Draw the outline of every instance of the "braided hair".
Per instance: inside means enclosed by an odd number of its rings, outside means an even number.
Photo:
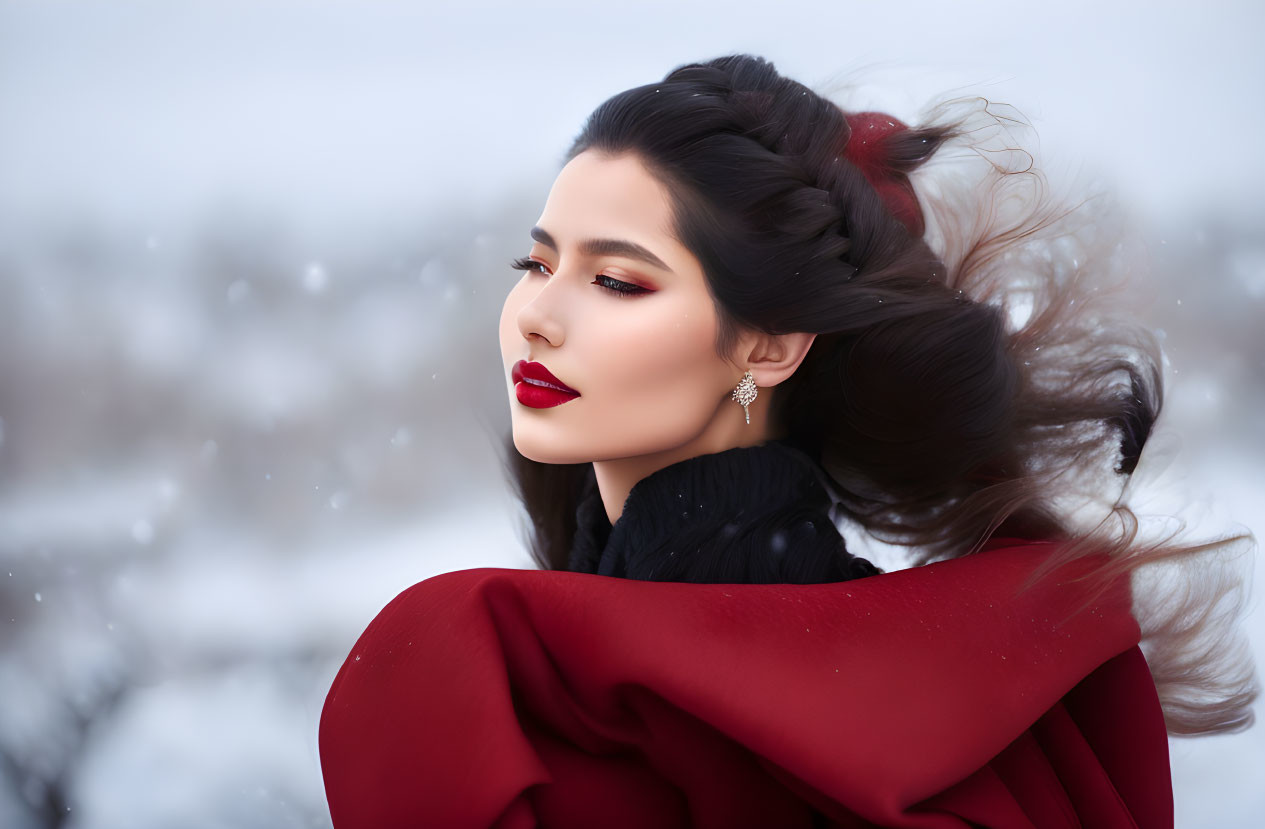
[[[1095,303],[1109,293],[1083,277],[1097,267],[1104,280],[1115,265],[1106,259],[1066,266],[1050,250],[1089,222],[1088,213],[1048,202],[1039,188],[1012,200],[1017,185],[1044,183],[1038,172],[985,163],[985,177],[952,195],[912,181],[946,147],[976,140],[990,102],[948,119],[932,117],[913,129],[884,113],[849,112],[752,55],[738,54],[675,67],[662,81],[622,91],[595,108],[564,157],[567,162],[584,151],[635,155],[670,195],[674,233],[700,262],[719,322],[714,350],[727,361],[743,328],[774,334],[809,331],[818,335],[796,373],[771,391],[770,428],[810,455],[827,473],[839,515],[877,540],[910,546],[913,564],[973,553],[994,535],[1062,540],[1047,570],[1084,555],[1103,561],[1099,587],[1148,563],[1193,556],[1244,539],[1239,535],[1210,545],[1136,544],[1137,522],[1121,499],[1161,409],[1161,349],[1151,332]],[[1187,589],[1165,616],[1148,616],[1152,664],[1171,733],[1205,733],[1245,728],[1256,691],[1249,658],[1230,639],[1194,646],[1209,609],[1237,587],[1232,578]],[[523,457],[506,436],[507,465],[532,524],[531,554],[543,568],[564,569],[575,532],[575,509],[586,465],[541,464]],[[1066,506],[1074,487],[1119,493],[1103,522],[1081,527]],[[1015,315],[1015,297],[1024,299],[1028,313]],[[1019,203],[1017,218],[998,209]]]
[[[950,288],[946,267],[911,227],[894,215],[867,176],[907,188],[909,173],[953,133],[947,126],[889,132],[864,154],[865,170],[848,158],[853,132],[843,109],[776,71],[766,60],[740,55],[676,68],[662,83],[635,88],[610,98],[594,111],[567,155],[567,161],[584,150],[637,153],[674,199],[674,221],[682,243],[700,260],[719,318],[716,353],[728,355],[742,326],[774,334],[801,331],[819,335],[795,375],[774,389],[770,413],[776,431],[786,434],[830,471],[842,507],[854,517],[924,546],[930,554],[961,551],[985,539],[992,516],[979,513],[974,523],[934,521],[929,516],[1005,474],[1014,429],[1019,371],[1006,346],[1001,311]],[[1023,517],[1030,531],[1054,532],[1056,522],[1030,506]]]

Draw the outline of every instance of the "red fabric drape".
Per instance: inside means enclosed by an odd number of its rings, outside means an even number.
[[[329,690],[318,737],[328,802],[336,829],[399,827],[811,827],[815,809],[837,826],[1172,826],[1172,795],[1165,726],[1130,607],[1127,582],[1084,611],[1065,619],[1084,597],[1082,586],[1064,581],[1085,566],[1076,562],[1017,598],[1012,591],[1051,548],[1045,543],[1011,541],[963,558],[848,582],[812,585],[722,585],[637,581],[570,572],[479,568],[438,575],[407,589],[382,610],[356,643]]]

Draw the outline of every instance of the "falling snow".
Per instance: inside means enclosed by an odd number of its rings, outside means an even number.
[[[417,47],[416,36],[337,39],[338,31],[388,32],[393,23],[371,9],[311,17],[315,37],[347,48],[306,55],[269,15],[252,21],[237,10],[193,28],[157,8],[123,26],[116,12],[85,7],[71,21],[24,5],[5,15],[11,105],[33,116],[0,147],[0,206],[23,221],[0,228],[0,390],[0,549],[6,650],[0,660],[0,744],[23,773],[0,784],[0,822],[7,826],[328,826],[315,735],[323,695],[368,620],[402,588],[437,573],[472,566],[529,567],[489,436],[507,412],[497,380],[496,327],[500,296],[512,277],[487,263],[523,243],[521,217],[539,215],[558,148],[547,136],[574,126],[546,118],[515,141],[451,114],[463,95],[491,113],[509,105],[516,84],[486,84],[486,96],[434,84],[428,106],[394,109],[430,71],[378,72],[397,58],[424,70],[456,53]],[[1162,148],[1137,143],[1135,117],[1124,140],[1095,131],[1094,148],[1125,147],[1148,190],[1170,201],[1174,220],[1153,213],[1154,319],[1172,379],[1163,425],[1182,440],[1186,490],[1156,488],[1151,506],[1205,497],[1210,529],[1243,520],[1260,535],[1265,457],[1255,416],[1265,405],[1258,355],[1265,353],[1265,249],[1237,192],[1258,198],[1251,154],[1183,154],[1183,164],[1154,166]],[[1245,785],[1261,757],[1261,728],[1208,743],[1172,743],[1178,809],[1195,802],[1206,825],[1251,826],[1230,807],[1265,802]],[[1096,259],[1044,250],[1026,258],[1091,275]],[[52,34],[89,36],[102,61],[56,48]],[[508,57],[485,66],[487,78],[513,78],[515,49],[471,51]],[[1214,96],[1236,84],[1209,71],[1190,81]],[[1265,613],[1250,617],[1257,659],[1265,652]],[[1063,103],[1094,98],[1059,74]],[[772,553],[792,555],[796,536],[770,535]],[[1125,66],[1140,40],[1117,29]],[[1009,307],[1012,328],[1031,316],[1031,302]],[[274,50],[239,49],[262,31]],[[260,71],[298,57],[302,72]],[[583,96],[603,94],[604,82],[583,78]],[[1249,171],[1219,180],[1220,164]],[[681,511],[708,507],[682,494]],[[825,663],[844,689],[850,675]],[[785,46],[799,33],[767,33]],[[456,134],[466,146],[437,152]],[[472,36],[500,44],[494,28]],[[1209,38],[1173,38],[1192,49]]]

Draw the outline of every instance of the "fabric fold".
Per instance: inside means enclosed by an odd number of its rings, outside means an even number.
[[[402,592],[377,615],[353,648],[329,692],[320,722],[320,751],[328,801],[336,829],[396,826],[497,827],[744,826],[1172,826],[1172,808],[1166,734],[1154,685],[1140,649],[1126,580],[1080,614],[1082,561],[1066,566],[1021,595],[1015,589],[1051,549],[1048,543],[1013,540],[967,557],[847,582],[820,584],[698,584],[640,581],[569,572],[480,568],[434,576]]]

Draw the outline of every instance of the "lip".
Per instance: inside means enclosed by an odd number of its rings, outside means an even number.
[[[512,371],[512,378],[515,383],[528,379],[546,383],[556,387],[560,390],[575,395],[579,395],[578,391],[568,386],[551,373],[544,365],[538,362],[519,360],[514,365]]]
[[[580,396],[580,394],[557,378],[541,363],[519,360],[514,365],[511,372],[517,398],[522,404],[535,408],[545,408],[555,406]],[[536,383],[549,383],[548,387]],[[537,381],[530,383],[525,380]]]

